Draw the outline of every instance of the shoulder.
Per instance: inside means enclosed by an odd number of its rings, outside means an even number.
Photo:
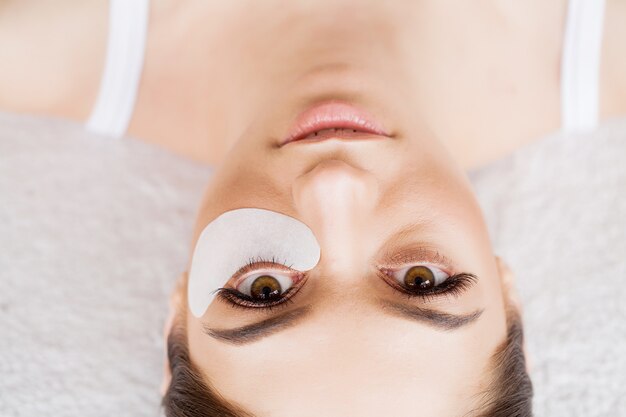
[[[601,115],[606,118],[626,115],[626,42],[623,41],[626,37],[626,0],[606,0],[605,8],[604,31],[602,54],[601,75]]]
[[[108,25],[108,2],[100,0],[0,0],[0,94],[0,109],[8,111],[40,113],[83,120],[88,115],[98,90],[100,77],[104,63]]]

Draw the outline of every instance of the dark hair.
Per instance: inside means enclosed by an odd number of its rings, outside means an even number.
[[[251,414],[233,404],[228,402],[213,389],[205,381],[196,366],[192,363],[186,339],[186,326],[179,313],[176,318],[167,340],[167,352],[171,373],[171,382],[162,400],[162,404],[167,417],[211,417],[215,416],[226,417],[253,417]]]
[[[191,360],[186,339],[186,329],[185,320],[178,316],[168,337],[167,347],[172,379],[162,402],[167,417],[253,417],[253,415],[232,402],[228,402],[204,380],[200,372]],[[492,375],[488,390],[480,394],[480,407],[467,415],[474,417],[532,417],[533,388],[526,369],[523,347],[523,332],[520,315],[511,309],[507,315],[508,326],[506,339],[496,350],[491,360]]]
[[[532,417],[533,386],[527,371],[524,349],[524,341],[522,321],[518,311],[509,306],[507,313],[508,330],[506,338],[491,357],[491,383],[487,391],[483,393],[480,410],[474,413],[479,417]]]

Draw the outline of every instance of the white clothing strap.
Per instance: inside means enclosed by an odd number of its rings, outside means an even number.
[[[599,102],[599,76],[603,31],[605,0],[570,0],[568,4],[561,65],[561,122],[563,131],[586,131],[594,129],[598,124]]]
[[[143,65],[147,32],[149,5],[149,0],[109,0],[109,31],[105,65],[97,99],[91,114],[86,124],[87,129],[94,132],[119,138],[125,134],[133,113]]]

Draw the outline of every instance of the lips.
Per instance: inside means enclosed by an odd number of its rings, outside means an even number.
[[[314,106],[301,113],[295,120],[281,146],[291,142],[302,141],[313,142],[332,138],[347,139],[358,139],[389,138],[389,135],[383,125],[370,114],[349,104],[340,102],[326,102]]]

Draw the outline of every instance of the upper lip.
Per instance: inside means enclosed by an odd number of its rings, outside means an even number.
[[[318,104],[302,112],[295,120],[285,139],[282,141],[281,146],[287,143],[303,139],[316,132],[328,129],[343,129],[355,131],[350,136],[374,135],[390,137],[383,125],[368,113],[344,102],[332,101],[323,103]],[[326,137],[332,137],[345,136],[345,132],[339,134],[330,132]]]

